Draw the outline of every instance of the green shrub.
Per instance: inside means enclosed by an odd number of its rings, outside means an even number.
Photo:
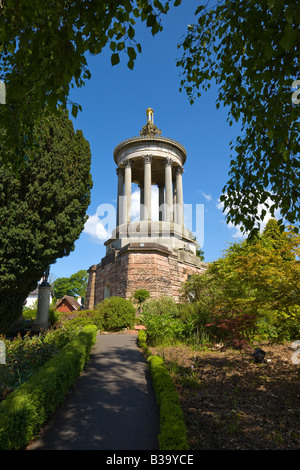
[[[147,340],[147,334],[145,330],[139,330],[138,335],[138,346],[143,350],[146,355],[146,356],[150,356],[151,354],[150,350],[148,349]]]
[[[166,314],[170,315],[174,317],[178,316],[179,312],[178,311],[178,306],[172,297],[164,296],[161,297],[157,299],[152,299],[145,304],[144,309],[144,313],[156,315],[162,315]]]
[[[89,356],[90,351],[96,340],[96,336],[97,330],[95,326],[91,325],[86,327],[54,357],[41,367],[37,373],[0,403],[0,450],[15,450],[24,448],[39,430],[44,423],[48,418],[62,402],[66,394],[74,383],[78,375],[83,368]]]
[[[108,331],[114,331],[129,327],[129,328],[133,328],[135,319],[135,309],[133,305],[129,300],[119,297],[112,297],[106,299],[95,307],[95,313],[93,318],[97,320],[99,323],[103,323],[103,328]]]
[[[165,366],[163,359],[158,356],[148,356],[148,364],[151,375],[156,398],[160,411],[160,434],[158,437],[160,450],[187,450],[188,448],[186,427],[184,421],[177,392]]]
[[[139,303],[139,313],[141,313],[141,307],[142,303],[146,301],[150,296],[150,294],[148,290],[144,289],[139,289],[134,292],[134,297]]]
[[[276,310],[260,309],[260,315],[256,327],[256,334],[255,339],[266,340],[273,342],[292,341],[300,337],[300,307],[296,305],[288,307],[286,310]]]
[[[158,356],[152,355],[147,345],[147,332],[141,329],[138,334],[138,344],[144,351],[147,357],[148,366],[151,376],[156,399],[160,412],[160,433],[158,437],[160,450],[188,450],[186,425],[185,425],[182,412],[180,405],[178,394],[162,358]]]
[[[184,322],[178,317],[179,314],[177,305],[172,298],[167,297],[163,297],[159,299],[152,299],[144,306],[143,317],[143,322],[147,329],[147,336],[150,345],[166,345],[172,342],[175,342],[183,339],[185,328]]]

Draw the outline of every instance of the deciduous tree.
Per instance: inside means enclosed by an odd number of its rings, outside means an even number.
[[[166,14],[171,3],[180,4],[182,0],[93,0],[63,0],[55,2],[46,2],[39,0],[0,0],[0,79],[4,80],[7,88],[6,106],[0,106],[1,141],[0,146],[2,160],[9,161],[15,164],[17,168],[31,154],[27,150],[31,147],[34,121],[46,107],[53,113],[58,105],[66,108],[68,104],[72,104],[72,113],[75,117],[81,105],[68,102],[70,87],[81,87],[91,76],[87,63],[87,54],[98,55],[106,46],[111,49],[111,65],[116,65],[120,60],[120,54],[124,53],[128,60],[128,67],[132,70],[137,55],[142,49],[140,43],[135,40],[135,25],[137,20],[144,21],[155,36],[162,29],[161,15]],[[11,160],[11,153],[5,151],[7,147],[14,149],[14,158]]]
[[[88,274],[86,270],[80,270],[69,277],[64,277],[58,278],[54,281],[53,286],[53,291],[55,299],[61,299],[65,295],[72,296],[76,298],[79,296],[84,297],[86,292],[88,281]]]
[[[268,0],[260,2],[252,0],[224,0],[216,2],[213,6],[199,6],[196,11],[197,21],[188,27],[187,35],[179,46],[183,52],[178,64],[182,72],[181,86],[186,90],[191,103],[215,82],[218,88],[217,108],[222,104],[227,107],[229,124],[236,120],[241,127],[241,133],[231,145],[232,150],[229,179],[223,189],[222,199],[227,219],[237,225],[242,224],[243,229],[253,234],[258,233],[259,224],[269,209],[274,218],[276,208],[280,209],[281,215],[288,223],[298,225],[300,218],[300,158],[300,103],[292,101],[293,93],[292,85],[299,79],[300,5],[293,0]]]

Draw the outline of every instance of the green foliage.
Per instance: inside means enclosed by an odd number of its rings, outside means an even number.
[[[87,326],[69,343],[54,357],[41,367],[38,372],[19,388],[10,394],[4,401],[0,403],[0,449],[5,450],[15,450],[24,448],[39,430],[48,418],[57,408],[61,403],[75,381],[78,375],[82,370],[89,356],[90,351],[96,340],[96,328],[93,326]]]
[[[104,329],[108,331],[112,331],[122,329],[127,327],[131,328],[134,326],[135,314],[135,309],[133,305],[129,300],[119,297],[113,297],[102,300],[103,301],[95,306],[95,309],[97,313],[97,318],[100,324],[102,324]]]
[[[1,339],[5,342],[6,350],[6,366],[0,368],[0,394],[6,394],[19,387],[23,383],[27,381],[29,377],[36,373],[38,369],[56,354],[67,344],[76,337],[85,326],[94,325],[94,321],[86,316],[81,316],[67,321],[63,321],[54,329],[47,330],[39,335],[32,336],[28,333],[23,337],[19,334],[11,340],[4,337]]]
[[[65,295],[72,296],[76,298],[79,296],[81,297],[85,297],[88,281],[88,275],[86,270],[80,270],[72,275],[68,278],[64,277],[56,279],[53,284],[53,290],[55,299],[59,300]]]
[[[183,288],[183,297],[195,305],[194,325],[218,340],[228,341],[232,345],[242,345],[261,336],[265,339],[269,333],[271,340],[288,339],[296,338],[300,335],[298,311],[300,304],[300,266],[298,261],[300,242],[299,236],[294,234],[291,230],[281,231],[278,222],[271,219],[262,234],[252,239],[233,244],[224,252],[224,256],[211,264],[205,274],[193,276],[185,284]]]
[[[148,332],[141,330],[138,333],[138,345],[143,350],[147,357],[148,366],[151,376],[156,398],[160,411],[160,434],[158,437],[160,450],[184,450],[188,449],[186,425],[185,425],[178,395],[174,385],[162,358],[161,357],[152,355],[148,347]]]
[[[134,292],[134,297],[139,303],[140,304],[144,302],[150,297],[150,294],[148,290],[144,289],[139,289]]]
[[[67,256],[74,248],[74,243],[82,231],[86,220],[86,211],[90,201],[90,192],[92,185],[90,170],[91,155],[89,145],[79,130],[75,132],[72,123],[64,112],[58,115],[45,117],[35,126],[35,137],[39,144],[39,150],[31,149],[31,158],[26,167],[19,171],[19,178],[15,177],[14,172],[8,168],[0,167],[0,205],[1,209],[0,230],[0,332],[5,333],[13,322],[21,315],[24,302],[29,292],[34,289],[48,267],[61,257]]]
[[[162,358],[158,356],[148,356],[148,364],[158,405],[160,409],[160,434],[158,437],[160,450],[186,450],[188,449],[186,428],[183,417],[182,411],[180,405],[178,394],[170,377]]]
[[[0,122],[6,132],[1,133],[0,148],[4,140],[6,147],[0,151],[2,159],[10,162],[18,169],[20,164],[25,162],[28,156],[28,149],[35,140],[32,132],[34,120],[47,108],[51,112],[55,112],[57,106],[71,106],[73,117],[77,115],[80,105],[69,101],[70,87],[81,87],[91,77],[86,58],[88,54],[97,55],[106,47],[110,47],[112,65],[119,63],[122,54],[128,59],[127,66],[132,69],[137,56],[141,51],[141,46],[135,39],[135,27],[137,18],[146,23],[153,35],[162,30],[161,15],[168,13],[171,0],[128,0],[88,2],[84,1],[77,2],[64,0],[52,4],[33,0],[20,0],[17,6],[11,1],[1,2],[0,23],[0,78],[6,82],[8,106],[0,106]],[[174,6],[180,4],[181,0],[174,0]]]
[[[240,224],[247,231],[257,232],[257,226],[265,216],[268,208],[274,217],[275,209],[279,208],[283,219],[295,225],[300,219],[299,192],[300,106],[292,103],[292,83],[299,78],[299,41],[300,5],[292,0],[282,1],[278,0],[261,2],[253,1],[227,0],[204,6],[199,6],[196,11],[197,21],[188,27],[187,34],[179,47],[182,51],[182,55],[177,64],[182,72],[181,87],[185,89],[191,103],[215,82],[218,88],[217,109],[222,105],[227,107],[229,126],[236,120],[241,128],[241,134],[230,144],[232,152],[229,179],[223,190],[222,200],[227,220],[236,225]],[[261,211],[261,205],[266,208]]]
[[[139,330],[138,333],[138,346],[143,350],[147,357],[149,357],[151,354],[147,344],[147,334],[145,330]]]
[[[149,344],[156,345],[169,344],[182,338],[184,333],[184,324],[178,316],[178,307],[171,297],[163,297],[159,299],[153,299],[145,304],[143,314],[143,322],[147,330]]]

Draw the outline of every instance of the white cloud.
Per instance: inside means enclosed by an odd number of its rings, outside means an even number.
[[[84,229],[84,233],[85,233],[89,234],[92,238],[100,241],[103,240],[107,239],[109,235],[108,232],[103,225],[99,218],[97,214],[90,216],[89,217],[85,224]]]
[[[211,201],[212,200],[212,196],[209,194],[207,194],[203,192],[201,192],[201,193],[207,201]]]
[[[132,192],[131,201],[131,212],[132,220],[136,221],[140,220],[140,191],[138,188],[137,190]],[[154,186],[152,186],[151,191],[151,216],[152,220],[158,220],[159,216],[159,206],[158,208],[159,200],[158,187]]]

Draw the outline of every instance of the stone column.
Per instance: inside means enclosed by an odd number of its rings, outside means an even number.
[[[184,220],[183,205],[184,207],[183,200],[183,192],[182,175],[184,171],[182,167],[178,167],[176,170],[176,178],[177,198],[177,224],[179,225],[183,225]]]
[[[130,223],[131,221],[131,190],[132,176],[132,172],[131,165],[132,167],[132,162],[130,159],[126,159],[124,164],[125,168],[125,194],[126,202],[125,206],[124,223]]]
[[[176,175],[175,178],[173,181],[173,213],[174,223],[177,223],[177,192],[176,179]]]
[[[88,283],[85,300],[84,308],[87,309],[93,309],[95,305],[95,297],[96,281],[96,277],[97,265],[93,265],[87,271],[89,275]]]
[[[159,221],[163,221],[165,217],[164,216],[164,198],[165,200],[164,189],[165,189],[164,185],[160,184],[159,186],[158,184],[159,198]]]
[[[165,198],[166,210],[169,214],[166,214],[167,220],[171,222],[173,221],[173,217],[171,211],[173,202],[172,187],[172,162],[171,158],[166,158],[165,161]]]
[[[49,324],[49,315],[50,297],[50,293],[51,289],[50,285],[47,281],[43,281],[38,288],[38,297],[37,316],[32,328],[34,332],[43,329],[48,328]]]
[[[145,155],[144,158],[144,201],[145,211],[143,220],[151,220],[151,173],[152,155]]]
[[[118,179],[118,183],[117,202],[117,218],[116,225],[117,227],[124,222],[123,218],[124,216],[122,208],[121,199],[123,197],[124,187],[124,170],[121,168],[117,168],[116,173],[117,171]]]

